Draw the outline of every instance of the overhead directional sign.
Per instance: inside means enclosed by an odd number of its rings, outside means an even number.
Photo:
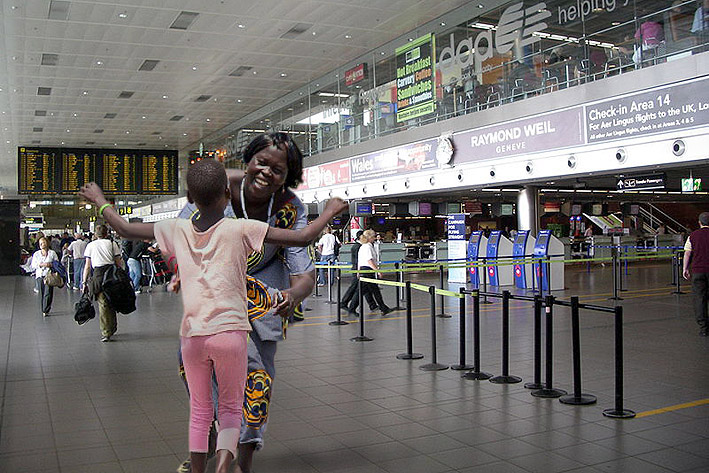
[[[617,189],[621,191],[650,190],[655,189],[664,189],[666,185],[666,178],[665,174],[653,174],[651,175],[629,177],[619,177],[617,183]]]

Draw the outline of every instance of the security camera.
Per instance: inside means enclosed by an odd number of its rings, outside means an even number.
[[[382,187],[383,191],[387,191],[388,188],[387,183],[383,183]]]
[[[462,171],[458,173],[457,176],[459,182],[462,182],[463,178],[463,174]]]
[[[577,162],[576,157],[572,155],[568,158],[567,162],[567,166],[570,168],[574,168],[576,166]]]
[[[625,161],[626,157],[626,153],[624,149],[621,148],[617,150],[615,156],[617,161],[622,163],[623,162]]]
[[[429,180],[429,181],[431,185],[435,185],[435,177],[433,176],[431,176]]]
[[[404,186],[407,188],[411,187],[410,186],[410,182],[407,178],[404,183]]]
[[[525,169],[527,173],[531,173],[533,170],[533,166],[532,162],[528,162],[525,167]]]
[[[495,177],[496,173],[495,169],[493,168],[491,169],[490,169],[489,173],[491,177]]]
[[[681,140],[675,140],[672,146],[672,150],[674,155],[676,156],[680,156],[684,153],[685,149],[685,143]]]

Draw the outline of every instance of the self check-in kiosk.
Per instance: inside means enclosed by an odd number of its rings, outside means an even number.
[[[487,246],[487,239],[481,231],[473,231],[469,239],[467,250],[467,260],[471,263],[477,263],[481,248],[485,249]],[[480,287],[480,268],[474,266],[469,268],[469,280],[472,287],[476,289]]]
[[[513,275],[512,266],[510,266],[512,253],[512,242],[503,235],[499,230],[491,231],[488,239],[486,255],[488,263],[493,263],[500,264],[500,266],[487,266],[488,282],[493,286],[507,286],[513,284]]]
[[[564,265],[563,261],[564,249],[563,243],[552,234],[551,230],[542,230],[538,233],[534,249],[534,257],[541,260],[534,263],[534,273],[536,278],[536,287],[540,287],[544,291],[564,289]]]
[[[516,288],[525,289],[532,288],[533,269],[530,260],[534,250],[536,240],[528,230],[522,230],[517,232],[513,245],[513,257],[517,257],[521,259],[527,258],[527,261],[514,260],[513,270],[514,274],[514,280]]]

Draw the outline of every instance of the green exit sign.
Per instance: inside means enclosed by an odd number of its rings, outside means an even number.
[[[701,178],[681,178],[681,188],[682,192],[694,192],[702,190],[702,182]]]

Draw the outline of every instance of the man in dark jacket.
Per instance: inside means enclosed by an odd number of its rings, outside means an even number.
[[[358,279],[355,274],[352,274],[353,278],[351,283],[341,300],[340,306],[342,310],[348,310],[348,305],[351,300],[359,296],[358,286]],[[354,243],[350,251],[352,264],[351,267],[352,270],[357,270],[358,254],[361,244],[359,240],[364,231],[359,230],[356,235]],[[368,292],[365,292],[364,296],[367,300],[370,310],[377,310],[377,305],[372,294]]]
[[[683,275],[685,279],[690,279],[691,272],[692,287],[694,296],[694,309],[697,322],[700,326],[700,336],[709,336],[709,319],[708,315],[709,289],[709,212],[704,212],[699,215],[698,221],[700,225],[699,229],[691,233],[684,247],[685,250],[683,262]]]

